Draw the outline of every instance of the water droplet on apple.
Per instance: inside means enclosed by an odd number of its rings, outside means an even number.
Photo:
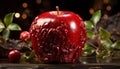
[[[73,51],[73,49],[69,49],[69,51]]]
[[[37,38],[37,35],[34,36]]]
[[[47,54],[50,56],[53,54],[49,53]]]
[[[39,45],[40,48],[43,48],[43,46]]]
[[[46,57],[43,59],[46,61],[49,59]]]
[[[38,43],[38,46],[40,46],[40,43]]]
[[[80,48],[81,48],[81,46],[77,47]]]
[[[31,34],[32,38],[34,35],[35,34]]]

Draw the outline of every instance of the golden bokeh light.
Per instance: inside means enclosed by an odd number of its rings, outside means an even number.
[[[111,11],[111,9],[112,9],[110,5],[109,4],[106,8],[107,11]]]
[[[41,4],[42,0],[36,0],[37,5],[38,4]]]
[[[27,8],[28,6],[28,5],[25,1],[22,5],[23,8]]]
[[[26,19],[27,18],[27,14],[25,13],[23,13],[22,16],[23,19]]]
[[[94,14],[94,9],[92,8],[90,8],[89,11],[90,14]]]
[[[109,0],[103,0],[104,4],[108,4],[109,2]]]
[[[15,13],[15,18],[20,18],[20,13]]]

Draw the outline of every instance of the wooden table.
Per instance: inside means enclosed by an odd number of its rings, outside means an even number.
[[[89,63],[81,64],[83,63],[71,64],[27,64],[13,63],[8,62],[8,60],[6,59],[2,60],[0,60],[0,69],[120,69],[120,61],[119,63],[120,60],[116,62],[106,63],[95,63],[93,62],[94,63]]]

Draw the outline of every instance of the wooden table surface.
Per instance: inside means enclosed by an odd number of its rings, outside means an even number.
[[[27,64],[13,63],[8,62],[8,60],[7,59],[4,59],[0,60],[0,69],[120,69],[120,61],[119,63],[120,59],[118,62],[108,63],[88,63],[84,64],[80,63],[74,64]]]

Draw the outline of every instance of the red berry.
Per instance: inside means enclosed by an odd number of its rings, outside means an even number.
[[[13,50],[9,52],[8,57],[9,61],[14,62],[19,62],[21,56],[20,51],[16,50]]]
[[[24,40],[25,41],[30,38],[30,33],[28,31],[24,31],[20,33],[20,39]]]
[[[73,63],[77,62],[82,52],[82,48],[84,47],[84,44],[86,40],[86,29],[84,23],[84,22],[81,17],[76,14],[72,12],[59,11],[59,12],[58,16],[56,13],[58,12],[54,11],[50,11],[52,12],[47,12],[37,16],[34,20],[30,28],[30,34],[33,48],[38,57],[42,62],[47,63]]]

